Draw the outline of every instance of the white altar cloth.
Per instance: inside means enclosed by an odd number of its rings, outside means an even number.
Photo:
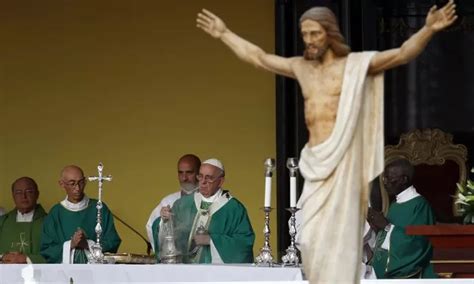
[[[303,278],[300,268],[284,267],[257,267],[249,265],[186,265],[182,264],[172,265],[119,265],[55,264],[20,265],[0,264],[0,284],[100,284],[123,284],[127,283],[142,284],[150,284],[154,283],[167,284],[201,283],[210,284],[224,283],[229,284],[268,284],[272,283],[283,284],[309,284]],[[474,279],[407,279],[405,280],[362,280],[360,284],[474,284]]]
[[[275,283],[284,284],[305,283],[300,268],[282,267],[257,267],[249,265],[187,265],[183,264],[171,265],[160,264],[156,265],[123,265],[57,264],[9,265],[0,265],[0,284],[71,284],[117,284],[134,283],[138,284],[165,283],[223,283],[232,282],[232,284],[241,283]]]

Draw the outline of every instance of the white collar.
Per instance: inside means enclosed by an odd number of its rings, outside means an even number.
[[[35,209],[32,210],[32,211],[25,213],[24,214],[17,210],[16,221],[17,222],[31,222],[33,221],[33,217],[35,212]]]
[[[413,186],[411,186],[409,187],[397,195],[396,196],[396,203],[401,203],[406,202],[420,195]]]
[[[77,203],[73,203],[67,200],[67,195],[66,198],[62,201],[60,203],[61,205],[68,210],[75,212],[81,211],[88,207],[89,199],[85,194],[84,197],[81,201]]]
[[[217,199],[222,195],[222,190],[220,187],[219,190],[212,196],[205,198],[207,197],[202,196],[202,193],[201,195],[202,197],[202,201],[211,203],[215,201]]]

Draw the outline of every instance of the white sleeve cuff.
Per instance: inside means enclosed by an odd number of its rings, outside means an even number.
[[[394,226],[393,224],[389,224],[389,229],[385,237],[384,241],[381,246],[381,248],[386,249],[384,250],[389,250],[390,248],[390,240],[391,234],[394,228]]]
[[[224,263],[220,256],[218,251],[214,244],[213,243],[212,238],[210,238],[210,250],[211,252],[212,264],[220,264]]]
[[[160,217],[160,212],[162,207],[162,203],[160,203],[152,212],[147,222],[146,227],[148,238],[152,246],[153,251],[155,251],[156,253],[154,246],[154,242],[153,235],[152,226],[155,220]]]
[[[64,264],[68,264],[72,263],[71,255],[74,255],[74,251],[75,250],[71,251],[71,241],[67,241],[63,243],[63,248],[62,263]]]

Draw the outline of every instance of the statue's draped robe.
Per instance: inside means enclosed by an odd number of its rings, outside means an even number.
[[[20,252],[26,255],[32,263],[43,263],[45,262],[44,258],[40,255],[40,241],[42,225],[46,215],[46,213],[42,206],[38,204],[35,208],[32,222],[17,222],[17,217],[18,211],[15,209],[11,211],[7,214],[0,217],[0,255],[9,252]]]
[[[362,236],[363,222],[367,210],[369,182],[379,175],[383,170],[383,73],[368,77],[367,72],[370,61],[375,52],[350,53],[347,59],[336,121],[333,131],[326,141],[313,147],[305,146],[301,152],[300,169],[305,181],[303,192],[299,201],[302,211],[301,250],[305,273],[311,283],[359,283],[360,264],[362,257]]]

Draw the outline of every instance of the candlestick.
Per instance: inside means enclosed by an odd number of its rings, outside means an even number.
[[[265,214],[265,223],[263,233],[264,231],[264,244],[262,248],[260,249],[260,253],[255,259],[255,264],[258,265],[264,265],[273,266],[273,258],[270,244],[269,242],[271,233],[270,226],[270,213],[272,209],[271,207],[265,207],[261,210],[263,210]]]
[[[265,223],[263,233],[265,238],[263,247],[260,249],[260,253],[255,259],[255,264],[260,265],[264,265],[273,266],[273,257],[271,253],[271,249],[269,241],[271,232],[270,227],[270,213],[272,209],[271,206],[271,183],[272,173],[275,167],[275,160],[270,158],[266,159],[264,164],[265,168],[265,195],[264,206],[263,210],[265,215]]]
[[[291,157],[287,159],[287,168],[289,169],[290,179],[290,207],[296,207],[296,179],[298,166],[298,162],[297,158],[293,157]]]
[[[291,212],[290,225],[289,229],[289,233],[291,240],[290,246],[286,249],[286,253],[282,258],[283,266],[291,265],[298,266],[299,266],[300,260],[299,255],[299,251],[296,246],[295,243],[295,238],[297,233],[296,226],[296,220],[295,215],[296,213],[299,209],[295,207],[287,208],[287,210]]]

